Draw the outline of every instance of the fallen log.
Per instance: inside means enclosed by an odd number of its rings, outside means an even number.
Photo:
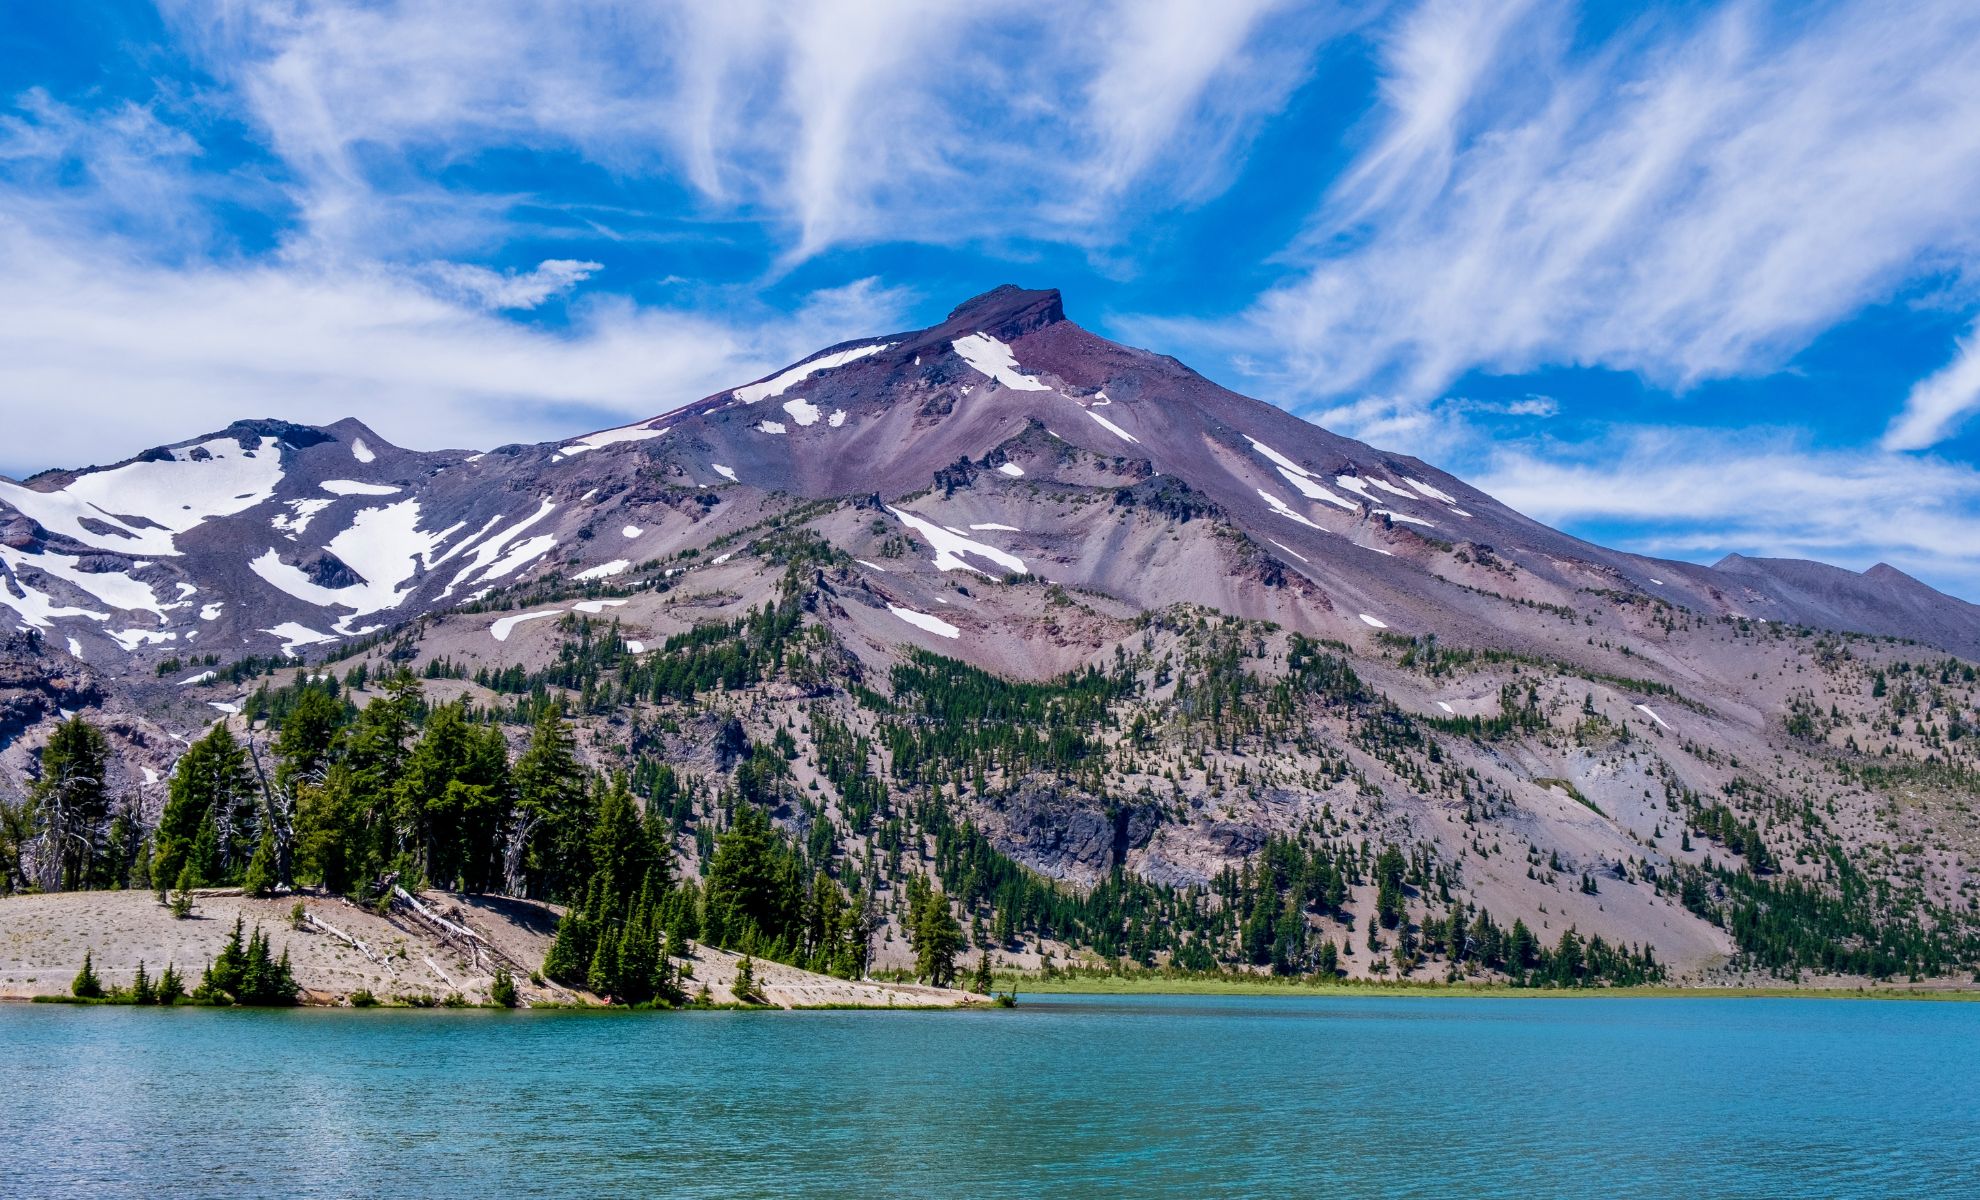
[[[335,937],[353,946],[366,956],[368,960],[391,973],[391,964],[374,952],[366,943],[352,935],[324,921],[312,913],[305,910],[303,920],[306,925]]]

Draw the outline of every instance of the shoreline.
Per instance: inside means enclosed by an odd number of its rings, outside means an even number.
[[[1650,985],[1602,988],[1523,988],[1501,983],[1375,982],[1310,983],[1300,979],[1281,982],[1218,978],[1182,978],[1127,976],[1056,977],[1001,974],[995,977],[998,990],[1016,989],[1020,1006],[1026,996],[1292,996],[1314,998],[1376,997],[1546,999],[1800,999],[1980,1002],[1980,985],[1964,986],[1871,987],[1770,985],[1704,986]]]

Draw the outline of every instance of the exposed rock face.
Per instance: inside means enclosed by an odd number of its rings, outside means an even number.
[[[1001,852],[1049,877],[1087,882],[1126,862],[1129,853],[1146,846],[1160,823],[1160,811],[1149,805],[1125,805],[1109,810],[1104,801],[1066,790],[1044,781],[1031,781],[1019,788],[1013,796],[1003,801],[992,819],[993,842]]]
[[[8,745],[38,723],[58,718],[63,711],[75,711],[99,705],[105,697],[93,674],[71,660],[65,663],[48,651],[41,638],[32,631],[19,631],[0,636],[0,749]]]

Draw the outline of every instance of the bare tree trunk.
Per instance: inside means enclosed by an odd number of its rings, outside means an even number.
[[[542,822],[541,815],[533,812],[519,812],[510,825],[506,835],[503,856],[504,894],[511,897],[522,897],[525,892],[525,881],[523,877],[524,860],[530,839]]]

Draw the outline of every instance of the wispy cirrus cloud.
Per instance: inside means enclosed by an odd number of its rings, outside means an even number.
[[[1920,450],[1934,445],[1948,437],[1967,417],[1980,408],[1980,322],[1958,342],[1952,362],[1916,384],[1908,394],[1904,407],[1888,428],[1880,444],[1887,450]]]
[[[1526,515],[1555,524],[1602,525],[1612,543],[1650,555],[1715,557],[1733,549],[1765,556],[1814,558],[1860,570],[1881,560],[1969,595],[1980,594],[1980,561],[1974,558],[1975,512],[1980,510],[1980,469],[1944,458],[1858,450],[1820,450],[1787,431],[1630,427],[1578,447],[1528,440],[1494,448],[1473,481]]]
[[[553,297],[564,295],[604,267],[599,262],[550,258],[528,271],[498,271],[471,264],[447,262],[428,263],[422,270],[443,289],[492,310],[536,308]]]
[[[449,188],[441,171],[491,146],[571,153],[620,175],[683,178],[704,207],[777,221],[788,231],[786,257],[801,258],[835,245],[885,238],[954,243],[1015,236],[1113,241],[1101,219],[1138,204],[1188,201],[1242,149],[1243,135],[1310,71],[1313,47],[1354,21],[1353,13],[1277,0],[1023,0],[995,6],[902,0],[653,4],[595,0],[548,6],[523,0],[393,0],[360,6],[325,1],[168,0],[167,7],[250,111],[294,176],[308,235],[340,247],[417,237],[470,239],[500,218],[505,197]],[[409,208],[429,217],[416,227],[394,218]]]
[[[164,266],[109,242],[91,248],[47,239],[0,216],[0,386],[8,423],[0,473],[19,475],[50,466],[103,462],[259,415],[320,424],[355,415],[395,442],[425,448],[542,440],[659,413],[802,357],[820,346],[902,324],[911,294],[870,279],[812,293],[791,312],[772,310],[742,294],[713,295],[692,309],[644,306],[608,296],[576,302],[569,327],[554,331],[518,325],[492,312],[486,297],[449,297],[414,272],[377,265],[302,265],[279,262]]]
[[[1374,388],[1426,401],[1467,369],[1514,373],[1549,364],[1594,365],[1635,372],[1664,387],[1776,369],[1821,331],[1916,279],[1974,260],[1980,239],[1980,8],[1947,2],[1841,3],[1804,11],[1740,5],[1693,19],[1647,17],[1591,48],[1576,42],[1573,11],[1560,3],[1509,4],[1438,0],[1415,9],[1385,43],[1382,131],[1338,183],[1305,242],[1291,252],[1297,277],[1269,292],[1239,321],[1198,334],[1244,348],[1270,368],[1287,394],[1339,394]]]

